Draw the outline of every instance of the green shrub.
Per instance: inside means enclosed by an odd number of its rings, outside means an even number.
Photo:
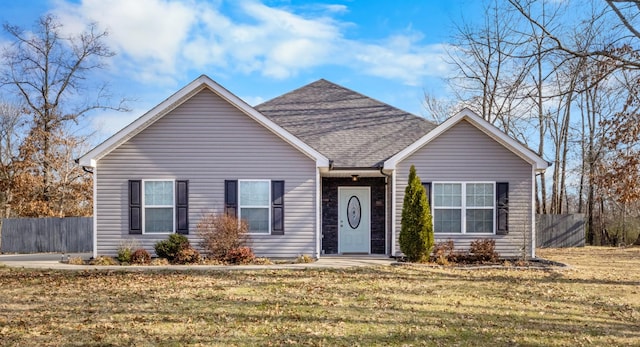
[[[239,248],[235,248],[228,251],[225,258],[226,262],[234,264],[249,264],[253,262],[256,258],[251,248],[249,247],[241,247]]]
[[[148,251],[144,250],[146,249],[139,248],[134,251],[131,256],[131,262],[132,264],[141,265],[148,265],[151,261],[151,257]]]
[[[179,234],[171,234],[167,240],[157,242],[154,246],[155,251],[158,257],[164,258],[168,260],[169,262],[173,262],[181,249],[190,247],[189,241],[187,237],[183,235]]]
[[[131,263],[132,251],[130,248],[119,248],[118,251],[116,258],[120,263]]]
[[[138,242],[133,239],[122,240],[118,249],[116,259],[117,260],[122,263],[130,263],[132,262],[131,258],[132,254],[135,249],[139,248]]]
[[[230,250],[249,246],[246,234],[248,231],[248,224],[244,221],[239,221],[235,217],[224,214],[218,214],[210,212],[203,214],[196,228],[198,233],[202,239],[201,244],[202,248],[209,257],[223,261]]]
[[[401,227],[399,238],[399,242],[401,250],[409,262],[423,262],[428,261],[434,242],[434,238],[432,218],[427,198],[425,189],[422,185],[419,177],[417,176],[415,167],[412,165],[409,173],[407,186],[405,192],[402,214]]]
[[[195,264],[200,262],[201,256],[199,252],[195,249],[190,246],[179,250],[175,258],[173,263],[178,264]]]

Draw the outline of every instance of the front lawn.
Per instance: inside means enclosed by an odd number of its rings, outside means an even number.
[[[379,267],[344,270],[291,270],[156,272],[140,273],[106,271],[64,272],[0,268],[0,345],[37,346],[92,345],[96,346],[271,345],[364,346],[375,345],[438,345],[521,346],[637,345],[640,340],[640,248],[622,249],[588,247],[580,249],[539,250],[542,257],[574,265],[570,270],[441,269],[416,266]]]

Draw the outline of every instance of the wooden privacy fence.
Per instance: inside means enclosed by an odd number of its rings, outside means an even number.
[[[93,241],[93,217],[67,217],[65,218],[18,218],[2,219],[0,251],[4,253],[28,253],[51,252],[88,252],[92,251]]]
[[[536,215],[536,246],[542,248],[585,247],[585,218],[584,214],[562,214],[558,215],[547,214],[543,215]]]
[[[93,217],[68,217],[66,218],[15,218],[2,220],[0,248],[1,253],[71,252],[92,252],[93,240]],[[585,245],[585,223],[583,214],[564,214],[562,215],[536,215],[536,246],[541,248],[554,247],[581,247]]]

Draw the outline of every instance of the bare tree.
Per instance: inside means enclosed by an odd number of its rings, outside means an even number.
[[[517,134],[516,124],[517,116],[515,111],[522,101],[521,88],[527,74],[531,68],[531,59],[513,59],[526,38],[515,29],[515,18],[513,11],[500,5],[499,1],[494,1],[485,7],[482,25],[475,25],[464,23],[457,26],[454,49],[449,51],[449,55],[451,62],[459,73],[451,81],[458,98],[461,102],[467,105],[486,120],[502,129],[505,133]]]
[[[621,208],[623,217],[628,207],[640,199],[637,187],[637,172],[640,168],[637,164],[637,147],[640,143],[640,137],[636,130],[640,118],[637,97],[640,76],[637,72],[640,68],[640,32],[637,28],[640,23],[640,5],[639,1],[608,0],[604,2],[567,3],[562,5],[572,6],[572,13],[579,14],[580,18],[570,18],[567,22],[576,28],[574,35],[564,35],[563,26],[551,26],[530,10],[533,6],[544,6],[545,1],[523,0],[508,0],[511,5],[534,28],[544,34],[547,39],[546,52],[562,55],[561,66],[576,66],[579,75],[567,80],[567,87],[563,92],[563,98],[573,94],[573,99],[578,100],[582,113],[581,127],[582,172],[580,176],[580,201],[578,209],[587,213],[588,221],[588,241],[593,243],[596,235],[596,212],[603,214],[607,208]],[[554,173],[554,186],[552,190],[552,209],[558,211],[563,197],[563,183],[555,180],[567,174],[563,168],[558,176]],[[567,127],[561,126],[555,136],[556,150],[563,152],[566,145],[559,146],[562,132]],[[621,91],[627,95],[622,98],[608,98],[603,93],[618,95]],[[582,204],[583,187],[586,192],[586,204]],[[601,233],[606,233],[605,226],[600,224]],[[607,205],[605,199],[611,199],[612,203]],[[604,100],[607,107],[601,107]],[[560,160],[565,166],[567,160]],[[599,220],[607,220],[600,215]],[[612,85],[618,90],[611,90]],[[567,117],[572,113],[566,112]]]
[[[609,60],[615,68],[609,69],[610,73],[618,69],[640,69],[640,52],[637,47],[640,39],[639,32],[637,28],[639,19],[640,6],[637,0],[607,0],[600,6],[589,3],[593,8],[592,14],[588,21],[583,22],[587,27],[596,25],[600,22],[607,22],[606,30],[600,33],[600,41],[587,46],[576,47],[572,45],[570,41],[560,33],[556,32],[557,28],[549,26],[532,15],[528,8],[537,3],[544,3],[544,0],[508,0],[511,5],[532,25],[541,30],[552,43],[548,48],[549,51],[561,51],[574,58],[584,58],[598,60]],[[603,74],[601,80],[609,75]],[[614,15],[617,23],[612,21]],[[596,80],[594,84],[600,82]],[[579,6],[584,5],[580,2]]]
[[[542,157],[552,157],[556,154],[546,155],[549,126],[568,128],[568,118],[554,117],[561,120],[553,125],[551,114],[561,115],[562,107],[550,104],[561,101],[560,92],[557,83],[560,75],[565,72],[560,70],[562,57],[549,51],[546,34],[526,21],[522,21],[519,12],[499,1],[493,1],[485,9],[485,16],[481,26],[462,25],[458,27],[456,38],[457,44],[450,54],[451,59],[460,73],[453,81],[453,86],[461,102],[468,104],[487,120],[522,142],[537,149],[536,153]],[[547,213],[547,181],[545,173],[541,173],[536,181],[536,205],[539,213]],[[557,9],[547,11],[544,6],[540,9],[539,20],[547,25],[553,24],[559,14]],[[565,144],[566,132],[558,132],[560,145]],[[532,132],[537,133],[535,137],[530,136]]]
[[[38,19],[32,32],[28,32],[19,27],[4,23],[4,29],[13,42],[2,52],[2,64],[0,68],[0,88],[13,92],[24,106],[25,111],[30,117],[27,131],[19,148],[22,165],[34,164],[30,169],[33,176],[39,176],[43,183],[36,186],[42,190],[32,199],[48,206],[53,200],[55,182],[59,177],[54,164],[59,148],[56,137],[69,124],[77,123],[83,116],[92,110],[105,109],[125,110],[123,100],[115,106],[110,104],[109,95],[104,84],[96,85],[90,77],[91,72],[104,66],[104,60],[115,55],[104,43],[107,32],[97,30],[96,24],[90,25],[84,32],[77,34],[65,34],[61,23],[52,15],[46,15]],[[46,210],[55,210],[51,205]]]
[[[597,237],[596,230],[605,231],[604,219],[600,216],[604,213],[603,207],[604,190],[598,179],[599,173],[598,168],[601,167],[607,153],[604,144],[608,134],[611,130],[607,124],[620,106],[619,100],[624,100],[625,88],[617,79],[611,79],[606,83],[593,83],[594,78],[599,80],[602,68],[601,64],[591,64],[583,70],[580,80],[584,91],[580,93],[579,100],[577,104],[580,110],[580,124],[581,130],[580,149],[581,165],[580,169],[577,213],[586,213],[587,221],[587,232],[586,236],[588,244],[596,244],[600,243]]]
[[[438,98],[428,92],[424,92],[423,106],[427,112],[427,117],[434,121],[435,123],[439,124],[443,122],[447,119],[451,117],[454,113],[462,109],[461,105],[457,111],[455,102],[444,99]]]
[[[19,107],[7,102],[0,102],[0,219],[11,216],[11,206],[13,198],[13,184],[14,179],[18,173],[18,169],[15,164],[24,124],[24,116]]]

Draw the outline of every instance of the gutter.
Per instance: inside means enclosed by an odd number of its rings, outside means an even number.
[[[373,171],[378,169],[378,167],[333,167],[332,163],[329,167],[329,170],[332,171]]]
[[[383,172],[384,166],[385,165],[381,165],[377,168],[379,168],[379,172],[387,178],[391,178],[392,176],[391,174],[387,174]]]
[[[94,174],[93,168],[88,166],[82,166],[82,170],[87,173],[92,174]],[[80,160],[81,159],[76,159],[73,161],[77,164],[79,164]]]

